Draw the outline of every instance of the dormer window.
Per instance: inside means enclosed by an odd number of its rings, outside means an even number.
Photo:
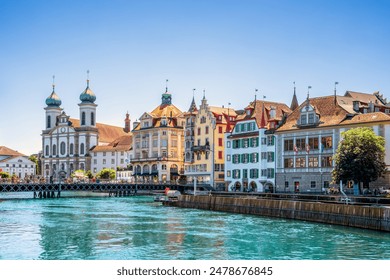
[[[149,122],[147,121],[146,120],[143,124],[143,128],[145,128],[149,127]]]
[[[251,110],[249,109],[246,110],[246,115],[249,116],[251,115]]]
[[[297,122],[297,125],[300,126],[310,126],[317,125],[319,121],[319,116],[316,114],[315,109],[313,106],[308,103],[306,106],[301,109],[300,116]]]

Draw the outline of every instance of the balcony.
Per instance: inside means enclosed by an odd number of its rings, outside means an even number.
[[[207,145],[194,146],[190,149],[194,152],[203,152],[210,151],[210,145],[207,144]]]

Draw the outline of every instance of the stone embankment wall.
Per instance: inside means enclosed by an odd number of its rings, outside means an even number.
[[[341,225],[390,232],[390,207],[367,206],[351,205],[329,203],[310,202],[302,201],[282,200],[262,199],[250,197],[234,197],[212,196],[196,196],[182,195],[175,201],[164,202],[165,205],[186,208],[191,208],[218,211],[265,216],[294,219],[317,222]]]

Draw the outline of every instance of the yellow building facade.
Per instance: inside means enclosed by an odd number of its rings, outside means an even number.
[[[237,115],[234,109],[221,107],[209,106],[204,95],[198,113],[196,114],[194,126],[194,140],[192,148],[193,153],[193,162],[190,164],[187,163],[185,173],[188,183],[192,183],[196,185],[209,185],[214,188],[223,190],[225,189],[224,174],[225,165],[224,158],[224,133],[230,131],[234,124]]]

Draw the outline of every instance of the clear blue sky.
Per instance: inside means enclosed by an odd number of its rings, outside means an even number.
[[[78,118],[79,96],[86,86],[86,70],[90,70],[91,87],[97,97],[97,122],[123,126],[125,114],[128,110],[133,121],[158,105],[165,86],[165,79],[169,79],[169,90],[173,96],[173,103],[182,110],[188,110],[192,97],[192,89],[197,88],[195,98],[199,105],[203,88],[210,105],[220,106],[229,104],[236,109],[241,109],[254,99],[254,88],[259,89],[258,96],[266,95],[268,100],[290,104],[295,80],[299,104],[305,99],[308,85],[312,86],[310,93],[312,97],[332,94],[335,80],[339,82],[338,93],[343,95],[346,89],[371,93],[378,90],[390,99],[390,1],[346,1],[312,0],[302,1],[242,0],[230,1],[204,0],[150,1],[146,0],[40,1],[0,0],[0,144],[27,154],[38,152],[41,148],[41,132],[44,127],[45,100],[51,93],[52,74],[56,76],[56,91],[62,100],[62,108],[72,117]]]

